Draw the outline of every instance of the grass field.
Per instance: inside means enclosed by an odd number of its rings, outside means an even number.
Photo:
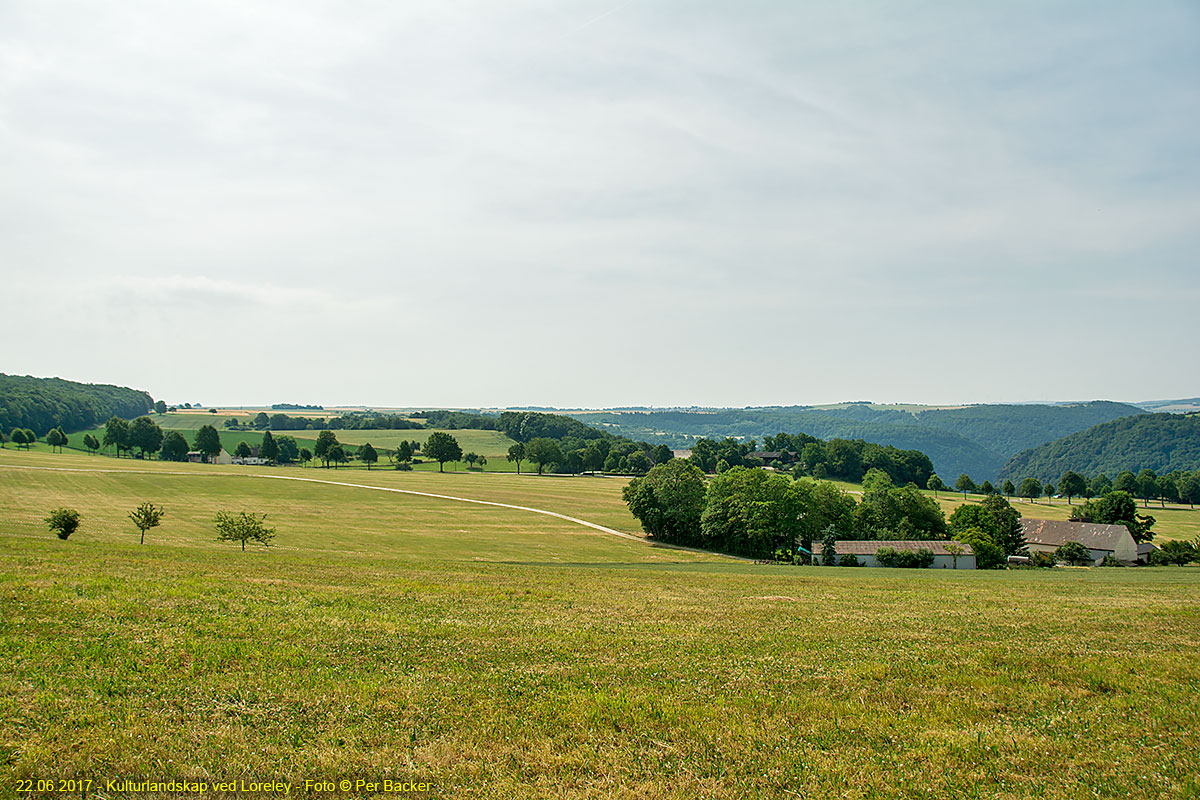
[[[437,797],[687,798],[800,797],[1186,797],[1200,794],[1200,568],[971,572],[769,567],[654,547],[526,512],[361,489],[258,478],[246,470],[5,450],[0,464],[0,797],[51,796],[17,791],[22,779],[429,780]],[[269,473],[384,485],[551,509],[623,529],[636,529],[619,500],[620,480],[291,468]],[[268,510],[279,534],[270,551],[216,543],[209,521],[217,508]],[[141,547],[124,513],[145,498],[167,506],[168,516]],[[68,542],[54,539],[39,522],[49,505],[79,507],[84,525]],[[32,470],[20,466],[116,470],[111,472]],[[96,796],[145,798],[154,794],[102,792]]]

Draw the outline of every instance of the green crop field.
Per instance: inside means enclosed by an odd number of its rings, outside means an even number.
[[[773,567],[657,547],[529,512],[398,493],[259,476],[314,478],[530,506],[636,532],[620,498],[621,479],[284,468],[274,470],[149,462],[5,448],[0,463],[0,797],[62,796],[21,790],[23,780],[92,779],[95,797],[169,796],[104,789],[107,779],[288,781],[299,795],[304,780],[429,780],[435,797],[683,798],[804,797],[1185,797],[1200,794],[1200,567],[988,572]],[[271,549],[217,543],[210,521],[217,509],[266,511],[279,532]],[[140,547],[126,512],[144,499],[166,506],[167,516]],[[83,512],[81,529],[65,543],[50,535],[39,519],[60,503]],[[376,795],[366,788],[336,796]]]

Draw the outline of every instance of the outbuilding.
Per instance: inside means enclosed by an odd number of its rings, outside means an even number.
[[[1122,563],[1133,564],[1137,562],[1139,555],[1137,543],[1124,525],[1107,524],[1073,521],[1026,519],[1022,518],[1020,523],[1029,553],[1042,552],[1053,554],[1058,547],[1069,542],[1078,542],[1088,549],[1093,564],[1099,565],[1110,555]]]
[[[876,552],[882,548],[908,551],[927,550],[933,554],[934,560],[931,569],[976,569],[976,557],[970,545],[949,540],[930,541],[920,540],[836,540],[835,547],[839,560],[846,555],[853,555],[861,565],[873,567],[882,566],[876,558]],[[956,555],[946,548],[955,544],[963,551]],[[819,556],[820,543],[814,541],[814,549]]]

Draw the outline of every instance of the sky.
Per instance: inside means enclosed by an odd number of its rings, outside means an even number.
[[[844,401],[942,403],[1195,397],[1200,391],[1200,5],[1195,2],[676,2],[665,0],[458,2],[85,2],[6,0],[0,4],[0,371],[135,386],[169,402],[479,407],[731,406],[813,404]]]

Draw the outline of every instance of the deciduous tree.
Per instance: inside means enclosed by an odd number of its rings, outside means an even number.
[[[218,541],[240,541],[243,552],[247,541],[260,542],[265,548],[269,545],[275,534],[275,529],[265,527],[266,512],[261,515],[242,511],[235,514],[227,511],[219,511],[215,518],[215,524]]]
[[[517,474],[520,475],[520,467],[521,461],[525,459],[525,447],[523,443],[518,442],[508,447],[507,458],[508,462],[516,462]]]
[[[129,517],[140,531],[140,544],[144,544],[144,537],[147,530],[158,526],[165,515],[164,509],[156,506],[149,502],[144,502],[133,511],[129,513]]]
[[[194,449],[200,452],[206,460],[210,461],[216,457],[222,450],[219,434],[213,425],[205,424],[197,431],[194,443]]]
[[[358,458],[366,464],[369,471],[378,460],[378,453],[368,441],[359,449],[357,454]]]
[[[462,455],[462,450],[457,440],[451,434],[439,431],[431,432],[422,447],[422,451],[425,456],[439,463],[439,472],[444,472],[444,463],[451,461],[457,461]]]

